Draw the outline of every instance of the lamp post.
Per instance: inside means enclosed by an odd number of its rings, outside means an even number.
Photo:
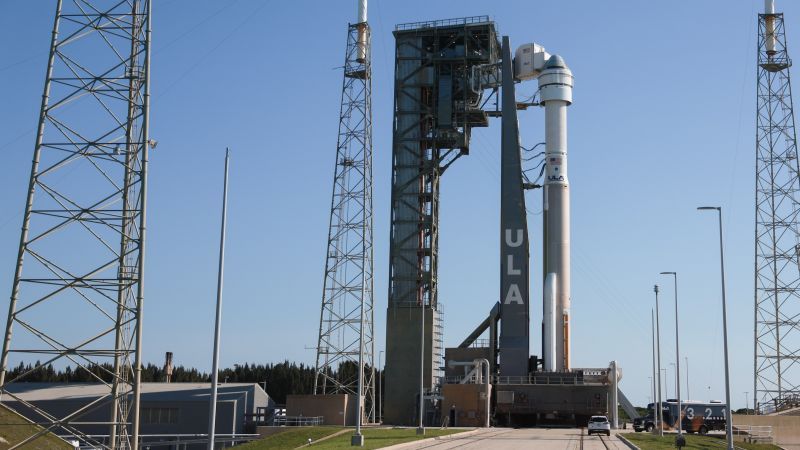
[[[378,423],[382,425],[382,384],[381,380],[384,375],[384,369],[382,363],[381,364],[383,351],[382,349],[379,353],[379,363],[378,365],[380,369],[380,375],[378,381]]]
[[[688,356],[684,356],[685,362],[686,383],[686,385],[687,399],[691,399],[690,390],[689,377],[689,373]]]
[[[655,313],[653,308],[651,308],[651,337],[652,341],[651,345],[652,355],[652,378],[651,376],[653,394],[652,398],[653,410],[653,418],[658,424],[659,416],[657,403],[658,401],[657,393],[658,377],[656,370],[656,352],[655,329]]]
[[[659,286],[656,284],[654,288],[656,303],[655,313],[656,317],[656,327],[655,331],[656,341],[656,346],[657,374],[656,374],[658,381],[657,404],[658,410],[659,435],[663,437],[663,411],[661,389],[661,374],[660,343],[659,309],[658,295],[659,291]]]
[[[725,284],[724,256],[723,243],[723,231],[722,224],[721,207],[717,206],[706,206],[696,208],[701,211],[716,210],[718,214],[720,259],[721,277],[722,306],[724,353],[725,377],[726,403],[726,428],[727,450],[733,450],[731,405],[730,392],[728,354],[727,331],[727,318],[726,307]]]
[[[746,399],[745,406],[745,411],[746,415],[749,415],[749,406],[748,408],[749,402],[749,392],[746,391],[745,394]]]
[[[676,362],[674,363],[676,370],[675,376],[676,384],[676,393],[678,417],[677,416],[678,435],[682,434],[682,411],[681,404],[680,381],[680,367],[679,363],[680,359],[679,342],[679,329],[678,306],[677,281],[677,273],[673,271],[674,272],[661,272],[660,275],[672,275],[674,280],[675,315],[675,329],[676,351]]]

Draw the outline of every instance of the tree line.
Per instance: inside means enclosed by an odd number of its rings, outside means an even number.
[[[244,383],[257,383],[264,387],[269,396],[278,404],[285,404],[287,395],[313,393],[316,368],[302,363],[298,364],[287,360],[281,363],[255,364],[237,364],[230,368],[222,369],[219,374],[219,382]],[[7,372],[6,381],[25,382],[75,383],[102,381],[109,382],[113,379],[113,365],[107,363],[76,368],[69,366],[57,370],[51,364],[43,365],[38,361],[34,365],[22,363]],[[174,366],[172,374],[171,382],[211,382],[211,374],[182,366]],[[151,363],[142,367],[141,382],[163,382],[166,378],[164,368]],[[357,373],[357,366],[351,362],[345,362],[339,366],[337,371],[330,373],[335,379],[348,381],[353,380]]]

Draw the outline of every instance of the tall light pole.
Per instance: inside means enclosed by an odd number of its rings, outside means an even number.
[[[651,337],[652,341],[651,345],[652,357],[652,389],[653,419],[658,423],[659,415],[657,405],[657,385],[658,381],[656,369],[656,356],[655,333],[655,313],[653,308],[651,308]]]
[[[228,175],[229,167],[230,151],[226,148],[224,168],[223,201],[222,199],[222,218],[221,222],[219,256],[215,323],[212,366],[211,393],[209,401],[208,450],[214,450],[215,446],[215,424],[217,404],[219,361],[221,326],[223,282],[224,272],[224,261],[226,232],[227,210]]]
[[[687,399],[691,399],[690,390],[689,377],[689,373],[688,356],[684,356],[685,360],[686,385]]]
[[[727,405],[726,410],[726,428],[727,450],[733,450],[732,423],[729,372],[727,332],[727,317],[726,306],[725,283],[724,257],[723,244],[723,231],[722,224],[721,207],[717,206],[706,206],[696,208],[701,211],[712,210],[716,210],[718,214],[720,259],[721,277],[722,306],[723,326],[724,356],[726,401]]]
[[[745,409],[746,415],[749,415],[749,406],[748,408],[749,400],[749,392],[745,391],[746,402],[745,403]]]
[[[674,362],[670,362],[668,366],[672,366],[676,373],[675,375],[677,378],[677,372],[676,365]],[[677,397],[677,379],[675,383],[673,383],[674,390],[674,394],[675,392]]]
[[[677,405],[677,410],[678,434],[682,434],[682,411],[681,404],[680,381],[680,367],[679,363],[680,359],[679,342],[679,328],[678,305],[677,280],[677,273],[673,271],[674,272],[661,272],[660,275],[672,275],[674,280],[675,318],[675,330],[676,352],[676,362],[674,363],[676,370],[675,376]]]
[[[663,436],[663,415],[662,396],[661,371],[660,344],[659,308],[658,293],[659,295],[659,286],[656,284],[654,288],[656,303],[655,313],[656,317],[656,329],[655,333],[656,339],[656,352],[657,368],[658,370],[656,375],[658,379],[658,383],[657,402],[658,412],[659,432],[660,436]]]
[[[382,349],[379,353],[379,361],[378,366],[380,369],[380,375],[378,378],[378,423],[382,425],[382,383],[382,379],[384,375],[384,369],[382,363],[382,355],[384,352]]]

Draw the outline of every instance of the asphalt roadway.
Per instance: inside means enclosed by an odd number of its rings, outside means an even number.
[[[553,450],[628,450],[627,446],[617,438],[613,431],[610,437],[593,435],[588,437],[582,429],[546,428],[526,428],[522,429],[500,428],[491,428],[464,436],[458,436],[450,438],[402,445],[403,450],[419,450],[424,449],[437,450],[454,449],[483,450],[487,449],[508,450],[526,449]]]

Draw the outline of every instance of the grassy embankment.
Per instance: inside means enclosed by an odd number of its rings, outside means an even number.
[[[623,435],[628,440],[642,449],[651,450],[670,449],[674,449],[675,434],[666,435],[662,437],[646,433],[628,433]],[[703,436],[691,434],[685,435],[687,446],[683,449],[692,450],[719,450],[725,446],[725,436]],[[780,450],[780,447],[768,444],[752,444],[741,442],[735,442],[735,447],[750,450]]]
[[[4,407],[0,406],[0,450],[7,450],[10,446],[20,442],[26,438],[33,435],[41,428],[27,421],[18,415],[10,411]],[[49,434],[39,438],[22,448],[26,450],[65,450],[73,448],[59,438]]]
[[[307,447],[319,450],[351,448],[350,441],[353,432],[351,428],[339,435],[317,443],[313,442],[342,430],[341,427],[324,427],[304,427],[288,430],[266,438],[262,440],[256,441],[237,447],[242,450],[289,450],[302,446],[307,442],[308,438],[312,438],[312,445]],[[467,431],[463,429],[427,429],[425,436],[417,436],[415,428],[364,428],[363,432],[365,443],[364,449],[376,449],[424,438],[437,437]]]

